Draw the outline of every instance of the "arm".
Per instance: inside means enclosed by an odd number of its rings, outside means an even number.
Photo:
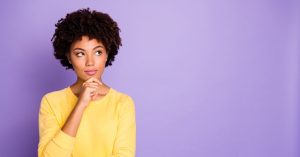
[[[72,111],[63,127],[62,126],[62,131],[69,135],[73,137],[75,137],[80,124],[81,119],[85,108],[85,106],[82,102],[78,102]]]
[[[71,156],[71,153],[73,149],[75,141],[74,137],[68,135],[62,131],[61,130],[59,125],[56,119],[56,117],[52,109],[46,96],[45,95],[42,99],[41,104],[39,115],[39,131],[40,139],[38,147],[38,157],[67,157]]]
[[[78,101],[76,105],[70,114],[62,129],[60,127],[56,119],[56,117],[52,111],[49,103],[48,102],[45,96],[42,101],[41,106],[39,117],[40,135],[40,140],[39,147],[38,151],[39,157],[69,157],[72,153],[75,141],[76,134],[85,108],[86,106],[84,102]]]
[[[45,95],[42,100],[41,105],[39,116],[39,126],[40,140],[38,148],[38,157],[69,157],[72,153],[75,142],[75,137],[82,117],[84,110],[88,104],[90,100],[94,99],[96,94],[95,91],[99,86],[94,83],[90,82],[94,79],[89,79],[82,89],[77,103],[72,111],[69,116],[63,127],[61,129],[56,119],[56,117]]]
[[[113,153],[114,154],[109,157],[135,157],[136,143],[136,127],[135,114],[135,110],[134,103],[130,97],[128,97],[128,98],[123,105],[119,116],[119,122],[117,134],[114,145]]]
[[[62,131],[69,135],[73,137],[75,137],[80,124],[80,123],[84,110],[90,101],[95,99],[97,95],[96,91],[99,90],[99,86],[103,85],[102,84],[100,81],[94,78],[91,78],[85,82],[82,87],[83,87],[81,93],[80,93],[78,101],[76,105],[71,113],[68,118],[62,129]]]

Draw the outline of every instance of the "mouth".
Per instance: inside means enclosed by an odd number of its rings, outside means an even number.
[[[92,76],[96,74],[97,70],[86,70],[84,71],[87,75]]]

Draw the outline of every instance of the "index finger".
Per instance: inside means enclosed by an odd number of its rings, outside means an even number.
[[[95,82],[99,84],[99,85],[103,85],[104,84],[97,79],[93,77],[92,77],[85,82]]]

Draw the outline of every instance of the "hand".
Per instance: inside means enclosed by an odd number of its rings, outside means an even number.
[[[78,102],[80,102],[84,104],[84,107],[86,107],[90,101],[95,100],[97,96],[100,92],[100,86],[104,85],[97,79],[92,77],[86,81],[82,84],[82,86],[80,90]]]

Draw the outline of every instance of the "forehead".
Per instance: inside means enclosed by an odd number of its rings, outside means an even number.
[[[71,47],[71,50],[75,48],[91,49],[92,49],[98,46],[102,46],[104,49],[104,46],[102,42],[94,38],[90,38],[87,36],[82,36],[82,37],[72,43],[70,49]]]

